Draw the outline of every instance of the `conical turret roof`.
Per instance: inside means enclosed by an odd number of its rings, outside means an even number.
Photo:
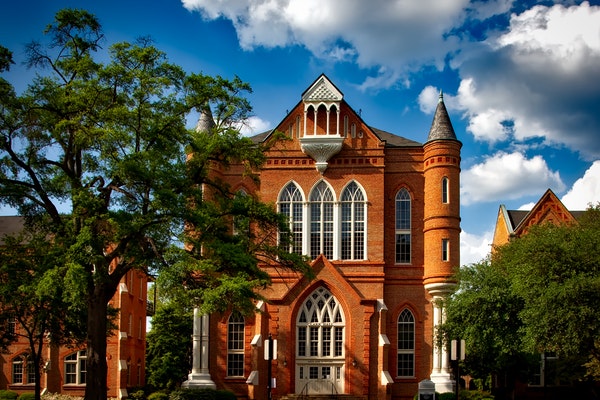
[[[446,108],[443,100],[443,96],[442,92],[440,92],[438,104],[435,112],[431,128],[430,129],[427,141],[442,140],[458,140],[455,133]]]
[[[196,132],[205,132],[209,133],[216,125],[214,121],[210,107],[208,105],[203,107],[200,111],[200,115],[196,127]]]

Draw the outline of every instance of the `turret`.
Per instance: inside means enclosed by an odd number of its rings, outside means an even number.
[[[424,195],[424,283],[427,290],[433,295],[450,291],[454,284],[451,279],[455,268],[460,265],[460,151],[463,144],[457,139],[443,100],[443,95],[440,91],[439,99],[427,141],[424,145],[424,180],[425,184]]]

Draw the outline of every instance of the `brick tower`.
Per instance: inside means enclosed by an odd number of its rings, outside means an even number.
[[[441,304],[443,299],[452,291],[455,284],[452,280],[454,269],[460,265],[460,151],[463,144],[457,139],[440,92],[438,103],[427,141],[424,145],[424,287],[432,297],[434,333],[439,324],[443,323],[444,313]],[[433,345],[433,367],[430,379],[436,383],[436,391],[441,392],[449,391],[453,388],[448,363],[447,350]]]

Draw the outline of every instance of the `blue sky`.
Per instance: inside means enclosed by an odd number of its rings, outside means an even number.
[[[251,85],[254,116],[248,123],[255,133],[274,127],[299,100],[301,93],[323,72],[343,91],[346,101],[372,126],[421,142],[426,141],[438,95],[441,89],[457,135],[463,143],[461,187],[462,218],[461,263],[474,262],[487,255],[500,203],[511,209],[528,208],[550,187],[570,210],[579,210],[600,201],[600,2],[563,1],[381,0],[137,0],[103,1],[33,0],[28,2],[4,1],[0,15],[0,43],[13,51],[17,63],[6,77],[20,90],[32,75],[19,64],[24,58],[24,45],[33,40],[43,40],[42,31],[61,7],[86,8],[101,20],[108,44],[150,35],[171,60],[189,71],[232,78],[236,75]]]

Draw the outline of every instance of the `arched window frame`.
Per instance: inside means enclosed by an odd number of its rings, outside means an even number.
[[[68,354],[64,359],[64,379],[65,385],[85,385],[87,377],[87,355],[86,350],[81,350]]]
[[[343,189],[340,198],[340,259],[345,260],[362,260],[366,259],[367,240],[366,236],[367,228],[367,201],[365,193],[363,189],[357,182],[353,180]]]
[[[309,196],[309,255],[313,260],[322,254],[329,259],[333,259],[335,254],[334,243],[336,242],[334,236],[336,232],[335,200],[335,193],[329,184],[325,181],[321,180],[312,189]]]
[[[444,204],[448,204],[449,202],[449,180],[447,177],[443,177],[441,183],[441,193],[442,203]]]
[[[11,374],[12,384],[17,385],[22,385],[35,384],[35,367],[33,362],[28,353],[23,353],[12,359],[12,369]]]
[[[228,319],[227,328],[227,376],[232,377],[244,376],[244,350],[245,328],[245,321],[243,316],[238,312],[232,312]]]
[[[297,339],[296,354],[299,359],[309,358],[325,358],[343,360],[345,353],[344,345],[345,317],[341,305],[328,289],[322,286],[311,293],[304,301],[299,311],[296,324],[297,334]]]
[[[408,308],[404,308],[398,317],[397,324],[397,377],[402,378],[412,378],[415,374],[415,319],[413,313]]]
[[[410,264],[412,258],[411,254],[412,250],[411,242],[412,208],[412,200],[409,191],[405,188],[401,188],[397,193],[395,199],[395,262],[398,264]]]
[[[22,354],[12,359],[12,384],[23,384],[23,379],[25,367],[25,358]]]
[[[288,220],[289,228],[293,235],[289,251],[298,254],[305,254],[303,247],[305,230],[304,225],[305,214],[304,207],[304,194],[298,185],[292,181],[285,185],[278,197],[278,212],[285,215]]]

